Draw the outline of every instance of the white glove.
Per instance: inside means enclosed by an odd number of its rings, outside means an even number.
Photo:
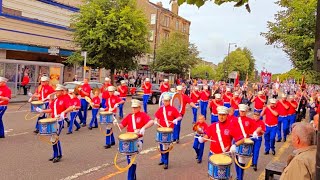
[[[36,112],[42,113],[43,111],[41,108],[37,107],[36,106],[36,110],[35,108]]]
[[[114,108],[117,108],[119,105],[117,102],[114,106]]]
[[[311,122],[310,120],[310,124],[314,124],[314,123],[313,119]]]
[[[29,98],[28,102],[31,103],[33,99],[31,98],[33,97]]]
[[[30,91],[28,94],[29,97],[32,97],[33,95]]]
[[[100,108],[100,111],[105,111],[105,108]]]
[[[115,119],[113,122],[114,125],[117,125],[118,123],[119,122]]]
[[[139,134],[144,135],[145,131],[145,128],[144,127],[140,129]]]
[[[236,146],[237,145],[233,144],[230,149],[231,154],[232,153],[235,153],[236,151]]]
[[[157,120],[153,120],[155,126],[156,125],[158,124]]]
[[[142,141],[139,140],[137,143],[138,147],[138,151],[142,151],[143,146],[141,145],[143,145]]]
[[[204,143],[204,141],[203,137],[199,136],[198,139],[199,143]]]
[[[171,122],[173,122],[173,124],[177,125],[178,124],[178,120],[176,119],[175,119]]]
[[[257,132],[255,130],[252,136],[254,137],[252,138],[258,139],[259,137]]]
[[[50,142],[54,143],[56,140],[57,139],[53,136],[51,136],[50,141]]]
[[[62,112],[60,115],[61,118],[64,119],[65,119],[65,112]]]
[[[114,108],[108,108],[110,109],[107,111],[112,112],[114,111]]]
[[[197,106],[195,107],[198,109],[201,107]]]

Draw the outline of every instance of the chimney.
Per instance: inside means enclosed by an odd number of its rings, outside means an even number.
[[[171,10],[174,14],[178,15],[179,7],[178,2],[177,4],[177,0],[172,0],[171,9]]]
[[[156,4],[161,7],[163,7],[163,5],[161,1],[159,2],[156,3]]]

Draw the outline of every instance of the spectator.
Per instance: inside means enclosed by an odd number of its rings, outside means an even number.
[[[78,81],[78,79],[77,75],[74,75],[73,81]]]
[[[23,87],[24,95],[27,95],[27,86],[29,83],[30,79],[28,75],[28,73],[25,73],[21,83],[21,87]]]
[[[288,161],[289,161],[287,166],[284,170],[279,180],[289,180],[293,179],[310,180],[315,179],[316,153],[316,146],[314,146],[314,138],[315,132],[312,126],[307,123],[301,122],[293,124],[292,128],[292,144],[295,149],[294,155],[289,157]]]

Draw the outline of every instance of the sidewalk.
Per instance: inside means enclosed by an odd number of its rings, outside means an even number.
[[[17,96],[12,96],[12,97],[9,102],[10,103],[14,103],[27,102],[29,100],[29,96],[27,95],[15,95]]]

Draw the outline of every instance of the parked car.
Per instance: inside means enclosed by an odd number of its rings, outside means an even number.
[[[149,98],[148,103],[155,104],[157,104],[159,102],[160,94],[161,96],[160,85],[158,84],[152,84],[152,94]],[[141,101],[143,101],[143,94],[144,94],[142,89],[141,87],[137,87],[136,93],[132,96],[132,99],[137,99]]]

